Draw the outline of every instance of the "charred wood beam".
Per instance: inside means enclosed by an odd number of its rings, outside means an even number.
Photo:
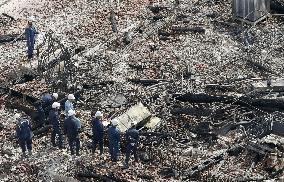
[[[14,41],[25,40],[25,36],[20,34],[10,34],[6,35],[0,35],[0,43],[5,43]]]
[[[34,110],[22,105],[19,103],[8,101],[6,102],[6,106],[12,109],[15,109],[23,111],[23,112],[34,119],[34,114],[32,113],[36,112]]]
[[[270,2],[270,6],[271,10],[272,10],[278,13],[284,14],[284,2],[283,1],[275,0],[271,0]]]
[[[263,109],[267,111],[271,111],[284,110],[284,101],[276,99],[255,99],[248,102],[248,103],[253,106],[262,108]],[[241,102],[245,103],[247,102],[244,97],[244,99],[237,103],[241,105]]]
[[[190,168],[188,172],[186,172],[186,176],[188,176],[182,180],[184,180],[192,178],[196,178],[201,172],[218,163],[224,159],[223,156],[224,158],[224,153],[222,153],[222,154],[214,156],[206,160],[202,161],[196,165]]]
[[[155,177],[153,176],[140,174],[136,176],[141,179],[148,180],[155,181]]]
[[[231,85],[227,85],[213,84],[209,84],[205,86],[205,88],[208,92],[210,90],[221,91],[235,91],[235,88]]]
[[[165,31],[159,31],[158,34],[160,36],[168,37],[172,35],[173,34]]]
[[[214,96],[202,93],[200,94],[196,94],[189,93],[176,97],[176,100],[178,100],[182,102],[197,103],[205,103],[222,102],[229,103],[233,101],[235,97],[231,96],[222,95],[216,96]]]
[[[256,91],[260,93],[267,94],[273,92],[284,92],[284,86],[272,86],[270,87],[264,87],[256,88]],[[268,89],[269,91],[270,92],[267,91]]]
[[[157,15],[153,16],[153,21],[163,20],[165,17],[160,15]]]
[[[171,40],[171,38],[166,36],[159,36],[159,40],[164,41]]]
[[[155,14],[161,13],[159,12],[161,11],[169,9],[167,8],[169,7],[159,6],[148,6],[148,7],[150,10],[151,11]]]
[[[266,155],[264,154],[269,153],[273,152],[273,149],[270,148],[263,145],[257,144],[259,143],[254,143],[250,142],[246,147],[248,150],[256,152],[260,154]]]
[[[202,93],[200,94],[196,94],[189,93],[176,97],[176,100],[178,100],[182,102],[197,103],[209,103],[220,102],[228,104],[233,103],[236,105],[238,105],[251,108],[256,107],[266,111],[270,111],[271,112],[284,110],[284,102],[280,99],[252,99],[248,97],[244,97],[238,98],[233,96],[221,95],[210,95]]]
[[[128,182],[128,180],[117,178],[119,177],[114,177],[116,176],[109,174],[111,175],[102,175],[91,172],[80,172],[76,175],[78,179],[83,178],[93,178],[101,181],[108,182]]]
[[[24,100],[30,102],[28,103],[33,103],[37,101],[38,101],[38,99],[32,96],[24,94],[20,92],[13,89],[8,88],[9,92],[9,96],[12,97],[16,97],[21,99],[24,98],[26,99]]]
[[[243,146],[239,145],[236,145],[217,155],[211,157],[205,160],[200,161],[200,162],[192,167],[187,171],[185,171],[183,176],[186,176],[182,179],[184,180],[192,178],[194,178],[198,177],[199,174],[203,171],[214,165],[215,165],[221,161],[224,160],[224,156],[227,152],[229,154],[233,151]]]
[[[171,111],[171,113],[175,115],[182,114],[188,115],[203,116],[208,116],[212,114],[212,110],[210,109],[195,108],[191,107],[186,107],[188,108],[173,108]]]
[[[108,177],[94,173],[87,172],[83,173],[84,172],[81,172],[77,173],[77,179],[86,178],[92,178],[102,181],[106,182],[110,182],[111,181]]]
[[[13,21],[17,20],[13,17],[5,13],[2,13],[2,15],[6,17],[11,19]]]
[[[33,131],[34,136],[40,137],[46,135],[52,127],[52,125],[47,125],[43,127]]]
[[[147,86],[157,84],[161,82],[170,82],[173,80],[159,79],[128,79],[128,81],[133,83],[140,84]]]
[[[173,26],[172,29],[173,33],[180,34],[184,34],[189,32],[196,33],[200,33],[204,34],[205,33],[205,29],[201,27],[181,27]]]

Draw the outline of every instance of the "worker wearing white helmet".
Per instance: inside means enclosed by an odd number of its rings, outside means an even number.
[[[117,119],[113,119],[111,122],[112,126],[110,127],[109,127],[108,131],[109,147],[109,151],[111,156],[111,160],[116,163],[119,152],[120,136],[120,130],[117,128],[118,124],[119,121]]]
[[[75,117],[75,113],[76,114],[74,110],[69,110],[68,113],[68,117],[65,119],[64,124],[64,134],[66,134],[68,139],[69,147],[70,147],[71,155],[75,154],[74,153],[74,146],[76,150],[76,153],[77,157],[79,154],[80,146],[79,131],[80,133],[81,124],[79,119]]]
[[[101,111],[97,111],[94,116],[94,117],[91,122],[92,123],[93,141],[93,147],[92,152],[94,153],[97,147],[97,145],[99,145],[100,155],[104,154],[103,153],[103,148],[104,130],[104,126],[102,122],[102,119],[103,115]]]
[[[52,105],[52,109],[59,109],[60,107],[60,103],[56,102],[55,101]]]
[[[63,142],[62,133],[60,127],[59,111],[58,111],[60,107],[60,103],[56,102],[55,101],[52,105],[52,108],[49,113],[49,120],[51,125],[52,123],[52,127],[51,142],[54,148],[55,147],[57,146],[55,140],[57,134],[58,137],[58,146],[60,149],[63,148]]]
[[[17,120],[21,118],[21,115],[18,113],[17,113],[14,115],[14,119]]]
[[[70,110],[74,110],[74,108],[73,103],[75,99],[75,96],[73,94],[69,94],[67,97],[68,100],[65,102],[65,115],[68,116],[68,111]]]
[[[111,122],[111,123],[113,126],[117,126],[118,124],[118,120],[117,119],[113,119]]]
[[[28,23],[26,28],[25,31],[25,35],[27,43],[28,51],[27,50],[28,54],[28,59],[31,59],[33,57],[33,53],[36,37],[37,30],[36,29],[34,25],[35,19],[33,17],[29,17],[28,19]]]
[[[15,119],[17,123],[16,130],[16,136],[18,139],[19,144],[22,150],[24,158],[26,155],[26,150],[28,149],[30,156],[32,153],[32,139],[33,135],[32,133],[31,126],[28,120],[26,119],[21,118],[21,115],[17,113],[17,114],[14,115],[14,119]]]
[[[128,164],[130,159],[131,154],[133,154],[136,162],[138,162],[138,157],[137,152],[139,137],[139,133],[135,126],[136,126],[134,121],[131,122],[131,127],[126,131],[126,135],[125,135],[127,147],[126,148],[126,156],[124,164],[124,168],[128,168]]]
[[[35,18],[33,16],[29,16],[31,17],[28,17],[27,21],[28,19],[28,22],[34,23],[32,22],[35,22]]]

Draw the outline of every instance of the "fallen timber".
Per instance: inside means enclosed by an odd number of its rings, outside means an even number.
[[[25,36],[22,34],[9,34],[5,35],[0,35],[0,44],[2,43],[6,43],[16,41],[21,41],[26,40]]]
[[[193,94],[190,93],[176,97],[176,99],[182,102],[197,103],[210,103],[219,102],[227,104],[231,104],[238,105],[246,107],[256,107],[266,111],[272,112],[275,111],[284,110],[284,101],[281,99],[267,99],[259,98],[253,99],[250,97],[244,96],[237,98],[239,97],[224,95],[218,95],[198,94]]]

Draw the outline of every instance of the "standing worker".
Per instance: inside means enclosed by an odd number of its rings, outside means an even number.
[[[56,93],[50,94],[46,93],[48,94],[44,94],[41,99],[42,101],[42,106],[45,112],[46,116],[48,116],[51,109],[52,109],[52,105],[58,98],[58,94]]]
[[[56,102],[55,101],[52,105],[52,109],[50,110],[49,115],[50,124],[52,124],[52,127],[51,142],[54,148],[55,146],[56,148],[56,144],[55,140],[57,134],[58,136],[58,145],[61,150],[63,147],[63,141],[62,134],[60,128],[59,114],[58,111],[60,107],[60,103]]]
[[[137,150],[139,138],[139,133],[137,129],[136,131],[135,125],[136,124],[132,122],[131,124],[131,128],[128,129],[126,133],[126,140],[127,144],[126,155],[124,166],[124,168],[128,168],[129,158],[130,160],[130,155],[133,153],[135,160],[135,162],[138,162]]]
[[[33,136],[30,124],[28,120],[26,119],[22,119],[20,115],[20,114],[16,113],[14,117],[16,121],[16,135],[18,139],[20,147],[21,147],[22,151],[24,157],[26,157],[26,151],[28,148],[28,152],[30,156],[32,153],[32,138]]]
[[[68,117],[65,119],[64,124],[64,134],[67,135],[69,145],[71,153],[71,155],[74,155],[74,144],[76,149],[76,153],[77,157],[79,155],[80,145],[79,133],[81,126],[80,120],[75,117],[75,111],[73,110],[69,110],[68,113]]]
[[[35,20],[33,19],[35,18],[31,17],[28,19],[28,23],[26,28],[25,29],[25,35],[27,43],[28,51],[28,59],[31,59],[33,56],[33,54],[35,42],[36,29],[34,25]]]
[[[75,96],[73,94],[69,94],[67,98],[68,99],[65,103],[65,116],[69,115],[68,114],[69,109],[70,110],[74,110],[73,101],[75,100]]]
[[[111,123],[111,125],[109,129],[108,130],[109,147],[109,151],[111,156],[111,160],[114,162],[117,162],[117,159],[119,151],[120,135],[120,131],[117,127],[118,123],[118,121],[117,119],[113,119]]]
[[[103,147],[104,131],[104,127],[102,121],[102,119],[103,115],[101,111],[97,111],[92,121],[92,125],[93,139],[93,147],[92,152],[94,153],[97,147],[97,143],[99,145],[100,155],[104,154],[103,153]]]

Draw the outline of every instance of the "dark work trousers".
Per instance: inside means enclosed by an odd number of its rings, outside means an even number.
[[[104,154],[103,153],[103,135],[101,136],[94,135],[93,138],[93,151],[94,153],[97,147],[97,145],[99,145],[100,155]]]
[[[58,135],[58,144],[59,148],[62,148],[63,146],[63,140],[61,131],[59,127],[53,127],[52,133],[51,136],[51,142],[54,147],[56,146],[56,142],[55,141],[56,135]]]
[[[131,144],[130,142],[127,146],[126,153],[125,163],[127,166],[130,159],[130,155],[133,153],[136,163],[138,161],[137,150],[137,144],[131,145]]]
[[[46,124],[46,120],[45,115],[44,113],[38,113],[39,115],[38,116],[38,120],[37,127],[39,127],[39,128],[43,127],[44,124]]]
[[[27,149],[30,151],[32,150],[32,139],[28,138],[26,139],[19,139],[19,144],[22,150],[22,151],[24,155]]]
[[[75,146],[76,154],[77,155],[79,155],[80,145],[80,141],[79,136],[77,137],[69,137],[68,140],[69,145],[71,153],[71,155],[74,155],[74,148]]]
[[[109,151],[111,156],[111,160],[115,162],[117,161],[117,159],[119,151],[119,143],[117,142],[109,142]]]

